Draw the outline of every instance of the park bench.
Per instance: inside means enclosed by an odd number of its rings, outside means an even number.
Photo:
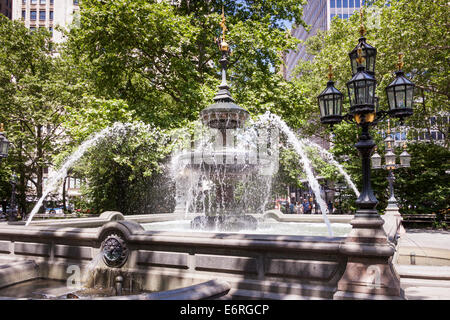
[[[401,222],[405,225],[411,225],[416,224],[424,226],[425,225],[430,225],[430,226],[435,222],[444,222],[448,224],[450,218],[449,214],[402,214],[403,222]]]

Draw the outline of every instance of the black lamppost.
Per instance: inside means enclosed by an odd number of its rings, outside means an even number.
[[[366,43],[364,38],[365,30],[362,24],[362,11],[361,13],[361,38],[356,48],[349,54],[353,76],[347,83],[350,105],[349,113],[343,116],[341,108],[343,95],[333,86],[331,68],[327,87],[318,97],[319,106],[321,113],[321,122],[332,126],[339,123],[343,120],[350,123],[354,123],[361,128],[359,140],[355,145],[362,158],[362,190],[356,202],[357,210],[351,222],[352,228],[341,248],[341,252],[348,256],[346,270],[339,283],[335,298],[357,298],[365,295],[366,299],[382,297],[395,298],[401,297],[400,282],[398,275],[392,271],[392,257],[395,249],[388,243],[386,234],[382,227],[384,222],[376,210],[378,202],[371,186],[371,155],[376,145],[370,134],[369,129],[387,116],[402,119],[412,114],[414,84],[404,77],[402,55],[400,54],[399,70],[394,81],[386,89],[390,110],[385,112],[376,108],[377,100],[375,94],[376,85],[375,72],[376,49]]]
[[[375,169],[383,169],[388,170],[388,175],[387,179],[389,183],[389,190],[390,196],[388,200],[388,205],[386,209],[386,213],[392,213],[398,216],[400,216],[398,205],[395,197],[393,184],[395,180],[393,170],[400,168],[406,168],[410,167],[411,156],[406,150],[406,142],[403,146],[404,150],[400,155],[400,162],[398,165],[396,162],[396,156],[394,152],[394,140],[390,134],[390,127],[388,124],[387,138],[384,140],[386,153],[385,154],[385,164],[383,165],[381,164],[382,160],[381,156],[375,151],[372,157],[372,167]]]
[[[7,157],[8,155],[8,154],[10,143],[3,133],[4,129],[3,127],[3,123],[0,123],[0,164],[2,160],[2,159]]]

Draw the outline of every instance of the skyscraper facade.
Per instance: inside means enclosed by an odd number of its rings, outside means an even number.
[[[61,32],[54,30],[56,26],[66,27],[72,23],[74,17],[79,10],[79,0],[8,0],[13,1],[12,12],[12,20],[23,20],[26,27],[32,30],[39,28],[47,28],[52,34],[53,42],[60,42],[64,40]]]
[[[304,41],[310,37],[316,35],[318,30],[329,30],[332,20],[335,16],[341,19],[348,19],[354,12],[359,10],[364,4],[365,0],[309,0],[303,9],[304,9],[303,20],[312,28],[308,31],[302,26],[292,29],[292,35],[297,38]],[[300,59],[306,60],[312,58],[307,55],[305,45],[304,47],[301,43],[296,50],[288,53],[285,58],[285,71],[284,73],[287,78],[290,78],[292,72]]]

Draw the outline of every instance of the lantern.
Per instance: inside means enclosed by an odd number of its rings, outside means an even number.
[[[404,76],[404,72],[401,70],[403,66],[403,55],[399,53],[399,65],[398,63],[399,70],[395,72],[396,76],[393,82],[386,87],[386,92],[390,111],[389,111],[392,116],[402,119],[413,114],[413,103],[414,89],[415,85],[409,80]]]
[[[332,79],[332,68],[330,64],[329,69],[329,80],[326,89],[317,97],[321,115],[321,123],[326,124],[336,124],[342,121],[342,115],[341,117],[342,110],[342,106],[343,94],[339,90],[334,87],[334,82],[330,79]]]

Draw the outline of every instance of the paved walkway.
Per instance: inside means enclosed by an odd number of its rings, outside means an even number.
[[[400,246],[406,246],[410,247],[413,246],[429,248],[445,249],[450,250],[450,231],[435,230],[413,229],[407,229],[405,234],[401,236],[399,243]]]
[[[401,285],[404,290],[406,298],[410,300],[450,300],[450,259],[450,231],[446,231],[415,229],[409,229],[400,237],[398,249],[401,254],[414,252],[417,256],[412,258],[417,263],[416,265],[406,264],[396,264],[395,267],[401,278]],[[405,263],[405,261],[412,262],[404,259],[399,259],[399,261]]]

